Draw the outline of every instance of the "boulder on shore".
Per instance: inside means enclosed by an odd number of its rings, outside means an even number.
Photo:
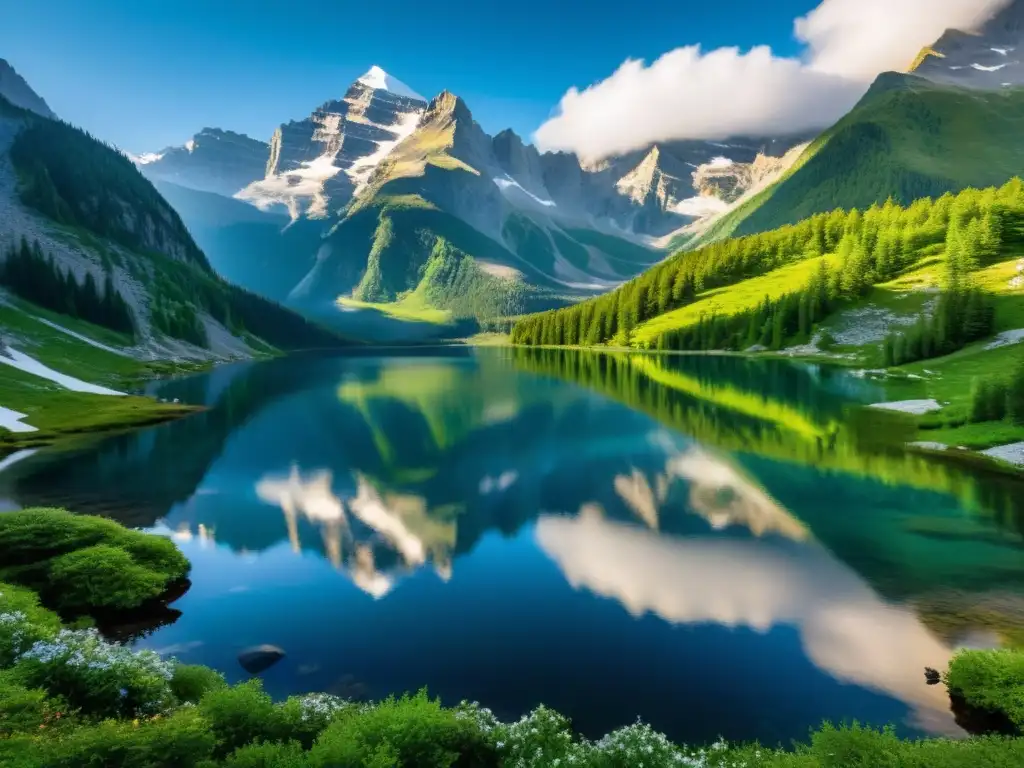
[[[238,661],[245,670],[251,674],[258,674],[272,666],[282,659],[286,654],[280,647],[266,644],[245,648],[238,656]]]

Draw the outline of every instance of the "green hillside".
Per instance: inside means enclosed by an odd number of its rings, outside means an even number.
[[[815,141],[783,179],[726,216],[700,238],[703,243],[723,237],[767,231],[837,207],[862,209],[890,198],[905,205],[918,198],[1003,183],[1007,177],[1024,174],[1024,141],[1020,128],[1024,115],[1024,88],[1009,88],[998,91],[978,91],[937,84],[918,76],[884,72],[853,110]]]
[[[317,251],[326,228],[323,222],[303,219],[292,222],[284,215],[261,211],[250,204],[214,193],[198,191],[162,181],[153,183],[161,194],[186,221],[191,235],[206,255],[213,269],[226,280],[278,303],[285,303],[290,292],[314,266]]]
[[[760,347],[774,349],[809,341],[817,326],[836,312],[860,301],[877,286],[919,271],[924,263],[942,277],[926,289],[939,291],[935,313],[913,334],[908,331],[906,342],[925,346],[915,352],[921,358],[951,351],[993,332],[1000,318],[1015,317],[1020,288],[1014,288],[1014,265],[1024,245],[1024,183],[1016,178],[999,189],[973,190],[920,200],[905,208],[891,201],[863,212],[838,210],[760,234],[718,242],[692,252],[682,252],[605,296],[565,309],[524,318],[514,325],[512,341],[532,345],[629,345],[642,348],[697,350]]]
[[[10,158],[17,172],[21,202],[52,223],[52,234],[78,251],[88,253],[105,274],[105,280],[75,277],[48,249],[24,240],[0,256],[6,267],[0,270],[0,285],[41,306],[134,335],[142,318],[126,307],[119,286],[129,279],[144,287],[150,331],[205,347],[210,344],[200,316],[206,314],[237,337],[256,337],[278,349],[336,346],[344,342],[340,338],[281,306],[231,284],[217,276],[174,209],[124,155],[73,126],[20,111],[5,102],[4,114],[25,120],[10,146]],[[96,308],[105,302],[112,306],[105,311]],[[40,285],[52,285],[52,289],[40,290]]]

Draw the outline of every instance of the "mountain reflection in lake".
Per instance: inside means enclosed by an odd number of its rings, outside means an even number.
[[[903,732],[959,735],[942,686],[925,686],[923,667],[943,668],[959,642],[988,643],[1024,638],[1024,548],[1017,483],[904,453],[905,424],[897,417],[856,407],[879,397],[870,384],[842,372],[782,362],[707,356],[673,357],[523,350],[422,350],[404,355],[293,359],[219,369],[208,374],[153,385],[157,394],[212,406],[194,417],[67,452],[41,452],[7,464],[0,476],[0,500],[9,505],[58,504],[172,535],[193,562],[192,585],[160,625],[136,634],[138,644],[245,677],[234,657],[243,646],[272,642],[288,651],[285,660],[261,675],[274,696],[320,689],[375,698],[424,686],[447,701],[478,700],[510,719],[543,702],[569,715],[578,728],[592,737],[641,717],[677,740],[748,739],[788,743],[825,719],[897,724]]]

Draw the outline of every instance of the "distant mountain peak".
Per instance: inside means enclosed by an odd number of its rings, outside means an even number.
[[[1024,49],[1024,0],[1013,0],[987,21],[979,18],[979,23],[966,26],[962,29],[947,29],[933,44],[922,49],[909,68],[909,72],[936,82],[959,85],[977,89],[992,90],[1024,84],[1024,61],[1018,51]]]
[[[57,117],[42,98],[32,89],[21,75],[4,59],[0,58],[0,95],[16,107],[28,110],[47,118],[53,119]]]
[[[428,100],[415,91],[405,83],[389,74],[377,65],[374,65],[356,81],[374,90],[384,90],[399,96],[424,102]]]
[[[473,117],[468,107],[462,98],[447,90],[443,91],[431,100],[424,115],[424,123],[447,118],[457,120],[472,121]]]

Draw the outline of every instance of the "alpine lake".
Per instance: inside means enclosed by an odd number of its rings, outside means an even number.
[[[249,677],[236,658],[244,647],[266,643],[282,647],[287,656],[259,675],[275,698],[315,690],[371,700],[424,687],[446,703],[478,700],[502,719],[515,719],[541,702],[567,715],[578,730],[593,738],[639,718],[681,743],[719,738],[788,744],[825,720],[894,725],[903,735],[962,735],[943,685],[926,685],[924,667],[943,669],[958,648],[1024,644],[1024,483],[976,464],[909,453],[903,416],[863,406],[884,399],[882,387],[846,371],[781,360],[489,348],[440,347],[303,357],[225,366],[206,374],[149,384],[149,394],[209,407],[193,417],[75,447],[23,455],[0,470],[0,509],[58,505],[171,536],[193,563],[190,587],[155,615],[108,632],[139,646],[218,668],[233,682]]]

